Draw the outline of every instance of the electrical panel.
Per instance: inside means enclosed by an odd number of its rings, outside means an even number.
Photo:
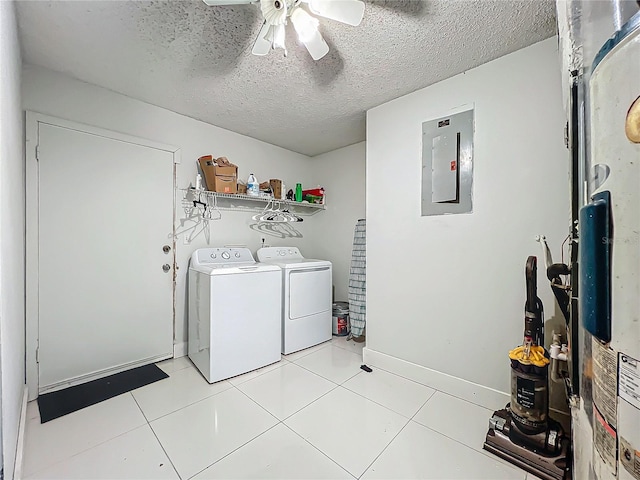
[[[452,115],[422,123],[422,216],[463,213],[471,213],[472,207],[473,109]]]

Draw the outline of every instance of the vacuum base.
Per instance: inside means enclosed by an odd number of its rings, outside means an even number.
[[[561,448],[558,454],[550,455],[543,451],[545,443],[542,443],[542,448],[535,448],[530,445],[525,446],[521,439],[525,434],[518,431],[516,426],[512,423],[510,413],[506,408],[495,412],[490,422],[490,427],[483,448],[492,453],[524,470],[528,471],[544,480],[567,480],[571,478],[569,455],[569,441],[566,437],[561,440]],[[534,437],[540,436],[548,438],[556,435],[558,432],[551,423],[548,431]]]

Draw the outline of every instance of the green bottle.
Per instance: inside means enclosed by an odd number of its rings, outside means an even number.
[[[301,183],[297,183],[296,185],[295,196],[295,201],[298,202],[302,202],[302,185]]]

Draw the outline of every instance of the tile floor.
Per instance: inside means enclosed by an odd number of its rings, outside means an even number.
[[[41,425],[37,405],[33,401],[28,406],[25,442],[24,478],[31,479],[264,479],[512,479],[525,480],[526,473],[495,458],[481,449],[491,411],[376,368],[372,373],[362,372],[362,344],[335,337],[329,342],[285,357],[277,364],[213,385],[208,384],[185,356],[158,364],[171,376],[166,379]]]

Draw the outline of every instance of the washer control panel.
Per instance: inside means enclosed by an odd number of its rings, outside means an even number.
[[[265,247],[258,250],[257,255],[259,261],[264,262],[284,260],[297,259],[302,259],[304,258],[297,247]]]
[[[242,263],[244,264],[251,263],[255,263],[255,259],[248,248],[228,247],[223,247],[221,248],[205,248],[196,250],[193,254],[191,262],[192,266],[205,265],[230,265]]]

